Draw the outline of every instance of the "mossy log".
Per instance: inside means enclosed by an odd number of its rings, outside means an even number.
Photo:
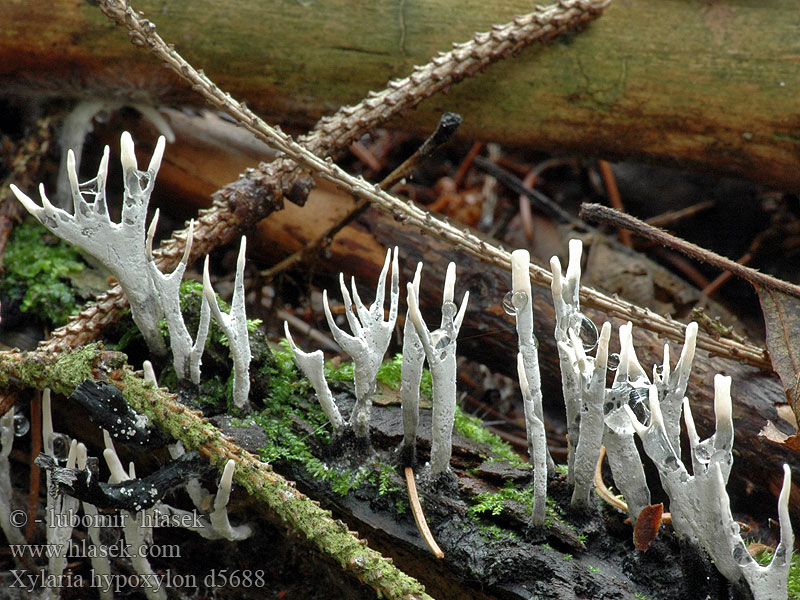
[[[412,118],[395,119],[393,126],[429,133],[443,111],[457,111],[466,117],[461,134],[558,152],[580,152],[612,158],[626,156],[693,165],[742,175],[778,188],[800,191],[800,121],[796,106],[797,59],[800,43],[793,26],[796,6],[791,0],[697,3],[651,0],[616,0],[604,16],[579,35],[568,36],[545,48],[535,47],[424,103]],[[138,0],[134,7],[156,23],[163,37],[222,87],[274,121],[306,124],[385,85],[454,43],[530,10],[530,4],[520,0],[495,3],[430,0],[420,3],[396,2],[353,3],[342,0],[321,3],[304,1],[272,3]],[[0,91],[28,96],[87,97],[178,105],[200,101],[176,76],[127,42],[127,36],[88,2],[24,0],[0,3]]]
[[[603,512],[598,504],[586,512],[566,513],[570,491],[562,474],[550,482],[549,516],[544,528],[530,528],[526,499],[502,496],[501,488],[523,490],[531,475],[525,464],[510,464],[492,452],[492,447],[455,434],[451,476],[429,481],[423,468],[418,469],[426,516],[446,553],[443,559],[435,559],[419,537],[410,514],[391,509],[396,494],[404,495],[400,477],[392,466],[402,435],[401,412],[392,406],[376,405],[371,422],[371,436],[376,454],[354,460],[353,449],[335,442],[324,451],[329,468],[336,471],[369,468],[376,459],[389,470],[383,472],[391,494],[360,487],[344,495],[334,491],[329,481],[314,476],[295,461],[282,461],[270,466],[257,458],[259,434],[254,434],[251,427],[231,425],[231,418],[223,415],[208,419],[178,401],[174,395],[143,381],[126,363],[127,356],[93,345],[59,355],[40,353],[0,353],[0,385],[49,388],[68,393],[83,376],[119,388],[129,405],[187,448],[195,451],[221,470],[229,458],[237,462],[234,478],[256,504],[319,552],[384,598],[402,600],[457,598],[477,600],[539,598],[570,600],[578,597],[677,600],[698,592],[710,600],[727,600],[745,598],[694,551],[663,535],[648,554],[634,552],[628,530],[618,528],[619,516]],[[423,410],[420,416],[420,459],[427,459],[430,448],[431,411]],[[482,519],[470,514],[480,495],[497,495],[500,504]],[[382,388],[384,404],[398,403],[397,393]],[[355,400],[346,388],[336,399],[345,406]],[[347,528],[353,527],[368,539],[372,548]],[[347,525],[319,505],[331,506]],[[298,488],[278,471],[298,481]],[[371,549],[376,546],[389,560]]]

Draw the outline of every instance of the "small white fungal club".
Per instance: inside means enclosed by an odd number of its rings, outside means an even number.
[[[216,296],[210,281],[208,256],[205,260],[203,278],[204,294],[215,320],[228,337],[234,368],[233,395],[234,405],[241,410],[247,410],[250,385],[249,367],[251,359],[251,355],[245,308],[244,275],[246,248],[246,238],[242,236],[237,262],[233,296],[229,314],[223,313],[220,309]]]

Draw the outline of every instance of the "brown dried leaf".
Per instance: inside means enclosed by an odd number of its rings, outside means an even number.
[[[800,436],[796,435],[788,435],[779,430],[773,422],[768,419],[765,427],[760,431],[758,435],[773,443],[783,446],[795,452],[800,451]]]
[[[766,345],[770,355],[773,367],[780,377],[788,400],[796,417],[800,417],[800,299],[767,287],[759,286],[757,289],[764,317],[766,330]]]
[[[636,521],[634,532],[634,544],[637,549],[643,552],[647,551],[651,544],[655,539],[661,524],[663,511],[663,503],[645,506],[641,511]]]

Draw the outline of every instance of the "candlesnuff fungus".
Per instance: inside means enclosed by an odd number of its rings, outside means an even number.
[[[157,325],[163,313],[153,283],[149,277],[145,254],[145,223],[147,208],[164,151],[165,141],[163,136],[159,138],[147,170],[138,171],[132,138],[128,132],[122,132],[120,160],[123,168],[124,188],[121,223],[112,223],[107,208],[105,191],[110,149],[106,146],[96,177],[84,183],[79,183],[75,165],[75,154],[70,150],[67,157],[67,168],[74,208],[72,215],[50,203],[41,184],[39,190],[42,202],[41,207],[12,183],[11,190],[26,209],[54,234],[80,248],[103,264],[119,282],[130,304],[132,317],[151,351],[159,355],[166,355],[166,346]]]
[[[357,437],[363,439],[369,439],[369,423],[372,401],[376,388],[377,373],[389,344],[398,313],[399,287],[398,251],[395,246],[393,254],[389,249],[378,281],[374,303],[367,309],[362,302],[358,294],[354,279],[351,280],[352,300],[345,284],[343,274],[340,273],[340,285],[345,306],[345,314],[353,335],[348,334],[336,325],[330,309],[326,289],[323,294],[323,305],[327,321],[336,342],[353,360],[354,366],[356,402],[349,421]],[[389,315],[384,322],[385,281],[390,262],[392,266]]]
[[[407,300],[409,314],[425,351],[432,377],[433,397],[433,410],[431,454],[431,474],[436,476],[449,471],[449,466],[452,450],[452,431],[454,423],[456,403],[456,339],[464,317],[469,297],[469,291],[465,292],[460,309],[453,303],[455,280],[455,262],[448,265],[444,286],[441,324],[440,328],[431,333],[424,322],[418,306],[417,291],[413,283],[407,283]]]
[[[211,523],[214,530],[226,539],[233,541],[237,541],[248,538],[252,533],[252,529],[249,525],[245,524],[235,527],[231,526],[228,518],[227,507],[230,496],[232,485],[232,480],[236,463],[233,459],[229,459],[224,468],[214,503],[214,509],[210,516]]]
[[[663,486],[669,497],[673,527],[678,535],[695,543],[707,552],[722,575],[733,583],[744,577],[755,600],[778,600],[787,598],[787,580],[793,544],[793,537],[788,511],[789,494],[791,486],[791,473],[788,465],[784,465],[784,478],[778,505],[781,540],[769,565],[762,567],[751,557],[741,536],[739,524],[732,517],[729,499],[725,487],[733,461],[732,449],[734,436],[730,390],[731,378],[715,375],[715,398],[716,432],[708,439],[701,442],[696,432],[688,400],[684,398],[683,409],[690,446],[693,471],[691,476],[681,459],[680,446],[672,446],[661,407],[657,385],[649,386],[650,423],[646,426],[640,422],[633,410],[627,404],[624,409],[642,441],[645,451],[657,467]]]
[[[195,385],[199,385],[201,360],[208,334],[210,321],[210,306],[204,293],[202,299],[200,317],[196,339],[194,343],[184,321],[180,306],[180,288],[192,247],[194,220],[190,221],[186,238],[183,256],[173,272],[169,274],[163,274],[155,263],[152,252],[153,240],[159,217],[159,211],[157,208],[148,231],[146,245],[147,264],[151,279],[156,289],[168,327],[174,368],[179,379],[190,379]]]
[[[574,485],[571,505],[576,508],[584,508],[588,505],[593,486],[595,469],[598,461],[605,429],[603,407],[606,391],[605,384],[608,365],[608,349],[611,332],[610,322],[604,322],[598,342],[596,357],[587,356],[583,343],[573,329],[569,331],[569,345],[559,341],[559,353],[568,357],[568,365],[561,364],[562,369],[571,369],[578,381],[580,415],[578,444],[574,452],[573,473]]]
[[[413,467],[416,463],[416,442],[419,419],[419,397],[425,353],[422,343],[410,316],[410,310],[407,310],[404,326],[401,374],[401,398],[404,435],[401,450],[404,464]],[[412,284],[415,301],[419,305],[419,288],[423,263],[419,262],[417,266]]]
[[[525,411],[526,424],[535,422],[528,415],[528,411],[532,410],[538,422],[543,423],[544,419],[542,405],[542,397],[538,356],[538,345],[534,335],[533,304],[533,299],[530,281],[530,255],[528,251],[523,249],[513,251],[511,258],[512,270],[512,282],[511,303],[515,317],[518,338],[519,354],[522,360],[526,382],[529,392],[529,400],[523,395]],[[549,474],[554,474],[554,463],[546,444],[543,449],[546,467]],[[528,433],[529,451],[534,458],[530,429]]]
[[[550,262],[552,274],[551,290],[555,312],[555,340],[558,346],[559,360],[561,366],[562,388],[566,411],[568,446],[568,483],[574,484],[574,469],[575,451],[579,441],[580,399],[579,378],[573,369],[564,367],[571,361],[564,351],[564,345],[570,344],[569,330],[577,328],[580,333],[585,318],[580,311],[579,293],[580,289],[582,242],[574,239],[569,241],[569,260],[566,277],[562,278],[560,261],[555,255]]]
[[[531,462],[534,468],[534,498],[531,523],[540,526],[545,524],[547,489],[547,443],[544,424],[543,420],[537,415],[534,409],[534,401],[527,377],[522,352],[517,354],[517,365],[519,381],[523,399],[527,436]]]
[[[322,350],[317,350],[311,353],[306,353],[297,347],[292,337],[288,326],[288,322],[284,322],[285,335],[294,353],[295,360],[302,371],[311,383],[315,390],[317,398],[322,408],[333,428],[334,435],[340,435],[346,425],[336,404],[324,375],[324,356]]]
[[[237,262],[233,295],[230,306],[230,313],[226,314],[221,311],[214,291],[210,281],[209,270],[209,260],[207,255],[204,265],[203,280],[204,295],[210,307],[213,317],[228,338],[234,368],[233,391],[234,405],[241,410],[245,410],[248,406],[248,399],[250,387],[249,367],[251,358],[248,329],[245,307],[244,278],[244,273],[246,249],[246,237],[242,235]]]

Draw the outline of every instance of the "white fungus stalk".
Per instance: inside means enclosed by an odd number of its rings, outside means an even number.
[[[566,277],[562,277],[560,260],[555,255],[550,262],[552,275],[551,290],[554,304],[556,325],[554,337],[559,351],[559,361],[561,366],[562,388],[566,410],[568,449],[568,483],[574,484],[574,453],[579,441],[580,431],[580,398],[579,379],[574,370],[569,367],[569,358],[563,349],[570,341],[568,332],[570,328],[581,327],[583,316],[580,312],[579,290],[580,284],[582,244],[581,240],[569,240],[569,261]]]
[[[185,324],[180,305],[180,287],[187,265],[193,242],[193,220],[190,222],[186,238],[183,256],[173,272],[169,274],[163,274],[155,263],[152,252],[153,240],[159,217],[159,210],[156,210],[148,230],[146,245],[147,264],[152,282],[155,287],[168,325],[173,362],[176,373],[181,380],[190,380],[197,386],[200,382],[200,365],[208,334],[210,319],[210,309],[207,298],[203,294],[198,331],[194,342]]]
[[[636,358],[631,335],[632,324],[628,323],[619,328],[620,350],[619,363],[612,386],[606,391],[603,408],[605,428],[603,440],[615,485],[623,494],[627,503],[629,516],[634,525],[643,507],[650,505],[651,498],[640,456],[633,436],[635,432],[625,411],[633,406],[645,415],[650,414],[646,402],[649,383],[641,366]]]
[[[608,349],[611,332],[610,322],[605,322],[602,327],[595,358],[585,355],[582,342],[574,331],[570,331],[570,347],[564,350],[575,356],[574,367],[579,380],[579,388],[581,392],[580,406],[579,441],[574,453],[574,486],[571,504],[574,508],[583,508],[589,505],[590,497],[594,484],[594,476],[605,429],[603,409],[606,390],[605,385],[608,361]]]
[[[123,530],[126,544],[133,548],[138,548],[152,544],[152,529],[144,520],[145,510],[139,510],[135,512],[123,511],[125,514]],[[153,587],[153,583],[158,581],[157,577],[146,557],[146,553],[131,553],[131,562],[134,569],[141,576],[144,583],[142,590],[149,600],[167,600],[166,590],[162,587]],[[135,474],[133,464],[130,465],[130,472],[126,472],[114,449],[110,435],[104,429],[104,438],[106,446],[102,454],[111,473],[110,482],[119,483],[132,479]]]
[[[75,165],[75,154],[70,150],[67,157],[67,169],[73,202],[73,215],[51,204],[44,191],[44,186],[40,185],[41,206],[12,184],[12,191],[25,208],[55,235],[79,247],[104,265],[120,283],[130,304],[132,316],[152,352],[161,355],[166,354],[166,347],[157,326],[162,314],[155,288],[150,279],[145,256],[145,220],[148,205],[165,146],[164,136],[160,137],[146,172],[138,170],[131,135],[124,131],[121,137],[121,162],[123,167],[124,191],[121,223],[112,223],[108,213],[105,192],[109,155],[109,150],[106,146],[96,177],[88,182],[79,183]]]
[[[72,535],[71,516],[77,512],[79,501],[75,498],[62,493],[53,498],[49,472],[48,473],[47,482],[48,486],[47,507],[46,506],[47,524],[46,535],[47,543],[60,548],[66,547]],[[48,574],[53,577],[55,582],[59,582],[66,566],[66,553],[59,553],[48,558]],[[77,440],[72,440],[70,446],[66,464],[67,468],[75,468],[77,460]],[[43,598],[59,598],[60,586],[56,586],[45,588]],[[51,522],[50,515],[57,517],[55,522]]]
[[[342,350],[352,357],[354,366],[356,402],[350,417],[349,423],[359,439],[369,439],[369,423],[372,401],[376,388],[377,373],[388,347],[397,317],[399,297],[399,280],[398,251],[395,246],[393,254],[389,249],[378,281],[374,303],[367,309],[360,299],[355,284],[355,279],[351,280],[352,300],[344,281],[344,277],[340,273],[340,285],[345,306],[345,314],[353,335],[348,334],[336,325],[329,304],[326,289],[323,294],[323,305],[327,321],[335,340]],[[391,279],[390,304],[388,319],[384,321],[385,281],[391,263]],[[356,312],[352,311],[355,304]]]
[[[98,513],[98,509],[92,503],[85,502],[81,502],[84,514],[88,517],[87,532],[88,536],[96,551],[91,554],[90,558],[93,571],[102,580],[108,580],[107,577],[111,574],[110,560],[98,550],[104,546],[101,538]],[[77,446],[77,457],[76,464],[78,469],[83,470],[87,469],[87,462],[88,458],[86,446],[80,442]],[[99,593],[102,600],[113,600],[113,593],[111,589],[100,587]]]
[[[332,425],[335,436],[340,435],[344,429],[346,424],[339,411],[324,375],[324,356],[321,350],[310,353],[306,353],[297,347],[290,333],[288,322],[284,322],[285,335],[294,353],[295,360],[303,373],[310,381],[315,390],[317,398],[326,416]]]
[[[669,346],[665,344],[664,360],[660,372],[654,368],[653,383],[657,386],[668,437],[673,447],[678,447],[680,443],[680,428],[682,403],[687,388],[695,353],[698,325],[694,321],[686,326],[684,344],[678,362],[672,372],[669,360]]]
[[[205,296],[215,320],[228,338],[234,369],[233,392],[234,405],[241,410],[247,410],[250,385],[249,367],[251,359],[251,355],[245,308],[244,273],[246,250],[246,237],[242,236],[237,262],[233,296],[231,302],[229,314],[223,313],[220,309],[215,293],[211,285],[209,273],[209,261],[207,256],[204,266],[203,283]]]
[[[527,435],[531,462],[534,468],[534,497],[531,524],[537,526],[544,526],[546,510],[547,484],[547,443],[544,424],[543,420],[536,415],[533,395],[529,385],[524,365],[524,359],[521,352],[517,356],[517,367],[520,386],[522,392]]]
[[[518,249],[513,252],[511,257],[512,271],[512,295],[511,300],[514,310],[518,340],[519,353],[521,354],[531,397],[531,407],[538,421],[544,423],[540,374],[538,358],[538,348],[534,333],[533,300],[529,271],[530,265],[530,256],[528,250]],[[547,470],[550,474],[554,474],[554,462],[545,443],[544,451]]]
[[[227,507],[230,497],[232,485],[232,480],[236,462],[231,458],[226,464],[219,485],[216,497],[214,503],[214,509],[210,516],[210,520],[214,530],[225,538],[231,541],[237,541],[245,539],[252,535],[252,529],[249,525],[245,524],[235,527],[231,526],[228,518]]]
[[[423,320],[419,309],[417,294],[412,282],[407,285],[407,299],[409,314],[422,343],[431,370],[433,390],[433,403],[431,457],[431,474],[435,476],[448,472],[452,449],[452,433],[456,404],[456,340],[468,304],[469,292],[465,292],[460,309],[448,298],[453,291],[455,279],[455,263],[449,263],[443,299],[441,327],[432,333],[428,329]]]
[[[422,343],[411,318],[409,309],[407,310],[403,334],[402,364],[401,369],[401,398],[404,435],[402,445],[402,450],[405,464],[413,466],[416,462],[416,442],[419,419],[419,408],[420,386],[425,356],[425,352]],[[423,263],[419,262],[417,266],[412,284],[415,301],[419,305],[419,288]]]

